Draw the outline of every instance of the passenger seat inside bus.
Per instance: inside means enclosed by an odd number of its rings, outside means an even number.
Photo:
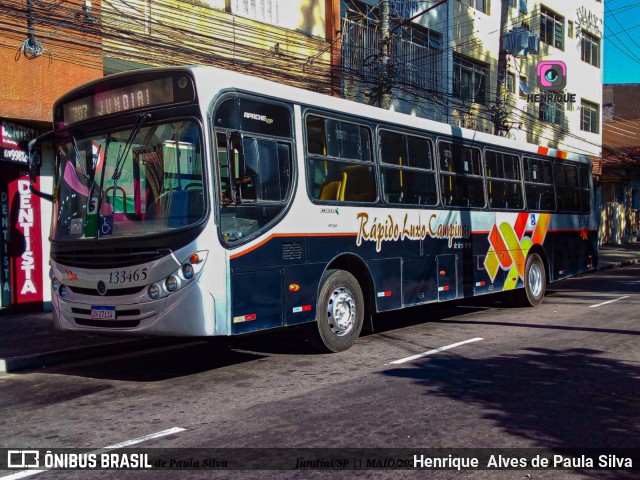
[[[340,199],[345,201],[364,202],[371,202],[376,200],[376,194],[373,173],[369,168],[364,166],[355,165],[346,168],[343,173],[342,191],[340,195]]]
[[[342,182],[338,180],[326,182],[321,186],[319,198],[321,200],[340,200],[342,186]]]

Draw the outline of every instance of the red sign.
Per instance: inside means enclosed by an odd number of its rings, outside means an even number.
[[[30,182],[28,176],[23,176],[10,181],[8,187],[10,222],[11,252],[12,302],[14,306],[29,306],[35,308],[42,308],[43,296],[43,261],[40,202],[40,198],[30,191]],[[35,186],[39,189],[39,181]]]

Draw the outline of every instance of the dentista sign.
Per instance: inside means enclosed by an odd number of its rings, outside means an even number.
[[[31,305],[36,308],[41,307],[43,298],[42,249],[40,199],[30,191],[30,182],[28,176],[18,178],[9,184],[8,192],[9,196],[10,228],[10,256],[12,284],[12,302],[16,305]]]

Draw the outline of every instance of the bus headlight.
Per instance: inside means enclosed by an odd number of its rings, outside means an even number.
[[[172,293],[177,290],[178,286],[178,282],[175,276],[171,275],[165,280],[165,288],[166,288],[168,292]]]
[[[58,288],[58,293],[60,297],[65,298],[67,293],[67,287],[64,285],[60,285],[59,290]]]
[[[60,286],[61,285],[59,280],[57,278],[53,278],[52,281],[52,288],[54,292],[57,292]]]
[[[194,271],[193,266],[189,263],[185,263],[182,267],[182,273],[183,277],[187,280],[190,280],[194,275]]]
[[[147,291],[147,295],[150,299],[154,300],[166,297],[169,295],[178,291],[194,281],[202,270],[206,260],[208,252],[206,250],[193,253],[173,272],[163,280],[158,280],[158,282],[148,286]]]
[[[155,300],[155,299],[159,298],[160,294],[160,289],[157,284],[152,284],[152,285],[148,287],[147,293],[150,298]]]

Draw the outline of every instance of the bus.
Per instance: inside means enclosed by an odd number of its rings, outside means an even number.
[[[127,335],[229,336],[303,324],[311,345],[328,353],[349,349],[375,313],[499,292],[508,292],[519,305],[539,306],[548,283],[595,268],[597,261],[597,225],[590,161],[585,156],[534,145],[311,92],[212,67],[148,68],[106,77],[73,90],[54,103],[54,131],[32,142],[32,172],[37,170],[43,152],[50,151],[55,163],[52,224],[50,238],[53,317],[57,329]]]

